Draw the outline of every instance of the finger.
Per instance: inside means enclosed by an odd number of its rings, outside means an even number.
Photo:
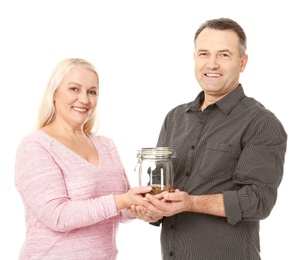
[[[133,191],[137,194],[145,194],[150,192],[152,188],[149,186],[139,186],[141,187],[137,187],[133,188]]]
[[[168,193],[164,194],[164,199],[170,201],[182,201],[184,198],[184,193],[178,192],[174,193]]]
[[[141,209],[137,208],[138,215],[138,219],[139,218],[147,222],[155,221],[154,220],[154,218],[151,212],[147,212]]]
[[[144,206],[148,211],[149,212],[151,212],[156,215],[164,215],[164,213],[166,213],[170,206],[168,202],[165,200],[159,200],[155,198],[152,196],[148,196],[148,198],[149,202],[143,204]]]
[[[161,200],[164,198],[162,193],[162,197],[161,198],[148,194],[147,193],[146,197],[150,203],[151,203],[156,206],[159,205],[160,205]]]
[[[163,199],[163,196],[165,192],[160,193],[155,195],[150,195],[150,196],[154,196],[152,197],[156,198],[160,200]],[[149,195],[148,195],[148,196],[149,196]]]

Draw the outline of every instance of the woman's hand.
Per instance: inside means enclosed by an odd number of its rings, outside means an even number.
[[[127,192],[123,194],[118,194],[114,195],[114,199],[116,204],[117,210],[120,211],[124,209],[129,208],[133,205],[142,205],[145,199],[144,195],[152,190],[150,186],[142,186],[140,187],[136,187],[132,188]]]
[[[130,213],[137,217],[137,218],[146,222],[155,222],[161,219],[162,217],[163,216],[148,215],[145,208],[139,205],[132,205],[131,207],[127,209]]]
[[[145,214],[149,216],[153,216],[157,218],[165,216],[171,216],[181,212],[187,211],[191,211],[192,207],[192,200],[191,196],[187,193],[182,191],[177,190],[174,192],[168,192],[166,191],[154,196],[149,194],[145,195],[146,200],[143,201],[143,205],[141,207]]]
[[[163,192],[159,194],[155,195],[146,194],[141,205],[133,205],[127,210],[138,218],[147,222],[155,222],[159,220],[165,216],[171,216],[178,213],[185,211],[190,211],[192,207],[192,201],[191,197],[188,193],[177,190],[174,192]]]

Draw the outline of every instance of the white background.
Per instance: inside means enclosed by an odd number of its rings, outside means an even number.
[[[100,99],[98,108],[101,124],[99,133],[111,137],[119,150],[132,186],[137,185],[137,177],[134,172],[137,150],[142,147],[154,146],[163,120],[168,110],[180,103],[192,101],[201,89],[194,78],[193,39],[196,30],[206,19],[229,17],[239,22],[245,30],[248,38],[248,48],[249,62],[240,80],[248,96],[253,96],[276,114],[284,125],[289,137],[284,178],[280,186],[277,204],[269,217],[261,222],[261,253],[264,260],[292,260],[303,259],[302,246],[302,155],[302,119],[299,93],[302,89],[302,16],[298,1],[229,1],[222,0],[212,1],[145,0],[109,1],[50,0],[0,1],[0,82],[1,86],[0,171],[0,236],[1,242],[0,259],[16,259],[25,235],[23,205],[14,185],[14,162],[16,148],[22,137],[33,130],[41,96],[51,70],[62,59],[69,57],[80,57],[91,61],[98,69],[101,81]],[[159,229],[136,219],[130,224],[121,224],[118,236],[119,260],[160,259]]]

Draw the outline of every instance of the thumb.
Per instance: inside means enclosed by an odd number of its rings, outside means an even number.
[[[142,186],[138,187],[135,187],[133,188],[134,192],[138,194],[142,193],[146,194],[144,193],[148,193],[150,192],[152,188],[149,186]]]

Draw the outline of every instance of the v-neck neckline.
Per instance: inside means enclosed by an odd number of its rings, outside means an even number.
[[[87,134],[88,138],[91,140],[92,144],[93,144],[98,156],[98,163],[97,165],[87,160],[71,149],[55,138],[50,135],[46,132],[40,129],[39,131],[41,132],[49,138],[54,141],[58,144],[63,147],[71,153],[79,158],[83,161],[95,167],[99,167],[100,165],[100,152],[97,145],[96,144],[95,139],[91,134]]]

